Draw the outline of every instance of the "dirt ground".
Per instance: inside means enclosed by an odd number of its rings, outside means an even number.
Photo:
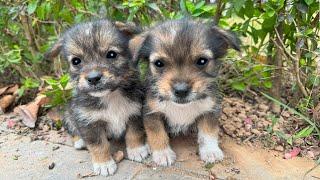
[[[298,157],[288,160],[283,158],[283,156],[280,152],[242,145],[237,144],[231,137],[224,136],[221,143],[223,151],[225,152],[226,158],[220,163],[215,164],[210,170],[213,175],[218,179],[226,179],[231,177],[238,179],[254,179],[258,177],[261,179],[303,179],[306,172],[315,166],[315,163],[311,160],[306,158]],[[176,151],[178,155],[178,161],[183,162],[183,167],[192,169],[195,167],[202,167],[204,166],[195,153],[196,151],[196,140],[193,138],[178,137],[172,141],[173,147]],[[306,176],[306,179],[315,179],[320,178],[320,167],[316,167],[311,173]]]
[[[150,158],[142,163],[136,163],[126,160],[120,161],[119,168],[115,176],[108,179],[208,179],[292,179],[320,179],[320,167],[314,168],[316,163],[312,160],[304,157],[296,157],[292,159],[284,159],[282,153],[277,151],[263,149],[259,147],[252,147],[245,145],[240,145],[233,139],[225,135],[221,139],[221,144],[222,148],[225,153],[225,158],[222,162],[211,165],[205,165],[199,158],[197,154],[197,147],[196,138],[192,136],[179,136],[171,140],[171,144],[177,155],[177,161],[174,166],[165,168],[156,166],[151,162]],[[21,179],[21,175],[26,179],[78,179],[80,174],[90,174],[91,170],[91,165],[89,155],[86,150],[80,151],[76,150],[71,146],[69,137],[64,133],[56,133],[56,131],[49,131],[50,138],[41,140],[32,140],[32,137],[27,135],[18,135],[12,131],[5,130],[2,122],[0,138],[0,179]],[[122,143],[117,142],[113,144],[119,149],[124,150]],[[55,162],[54,171],[47,169],[51,162]],[[86,178],[98,179],[102,179],[102,177],[88,177]],[[306,172],[313,168],[314,169],[305,176]]]

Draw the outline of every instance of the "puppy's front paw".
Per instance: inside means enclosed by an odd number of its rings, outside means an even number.
[[[158,165],[163,166],[168,166],[172,165],[175,161],[176,159],[176,155],[174,151],[169,147],[163,150],[155,151],[152,154],[153,161]]]
[[[80,138],[81,139],[76,140],[74,143],[74,148],[78,150],[80,150],[86,148],[86,146],[84,140]]]
[[[214,162],[223,160],[224,156],[224,155],[221,149],[220,149],[217,144],[216,146],[204,146],[200,147],[199,152],[201,160],[202,160],[207,163],[214,163]]]
[[[106,176],[113,175],[115,172],[117,168],[116,162],[112,159],[104,163],[93,163],[94,174],[95,172],[98,175]]]
[[[149,149],[148,145],[144,145],[136,148],[127,148],[127,150],[128,158],[133,161],[142,162],[149,154]]]
[[[211,136],[208,135],[199,131],[198,138],[200,159],[207,163],[212,163],[223,160],[224,155],[223,154],[222,150],[219,148],[218,139],[217,137]]]

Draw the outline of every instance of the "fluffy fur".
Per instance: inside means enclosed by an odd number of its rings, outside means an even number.
[[[109,138],[118,138],[125,136],[127,148],[132,149],[139,149],[139,152],[131,153],[130,159],[138,161],[142,161],[148,154],[148,149],[144,148],[145,144],[141,113],[143,94],[139,78],[139,73],[133,67],[131,61],[132,57],[128,49],[128,45],[130,38],[140,31],[134,26],[121,23],[115,23],[105,20],[89,22],[76,25],[67,31],[53,47],[46,57],[56,57],[61,51],[63,57],[68,61],[72,84],[74,85],[74,94],[66,113],[64,122],[72,135],[78,135],[82,138],[75,142],[75,147],[80,149],[86,146],[90,152],[92,159],[95,173],[105,176],[111,175],[115,173],[117,166],[111,156]],[[139,154],[139,158],[135,157]]]
[[[149,64],[147,76],[147,95],[144,110],[144,125],[146,130],[148,142],[152,152],[153,160],[159,165],[169,166],[175,161],[175,155],[170,146],[168,133],[178,134],[188,132],[191,126],[196,126],[198,130],[200,154],[202,160],[206,162],[214,162],[223,158],[222,152],[218,145],[218,131],[219,129],[217,121],[220,115],[222,97],[218,89],[218,85],[216,79],[220,64],[220,60],[226,53],[228,48],[239,50],[238,40],[232,33],[222,30],[215,26],[192,20],[185,19],[181,20],[168,21],[151,28],[146,32],[131,40],[130,45],[131,49],[134,53],[134,60],[137,64],[140,58]]]

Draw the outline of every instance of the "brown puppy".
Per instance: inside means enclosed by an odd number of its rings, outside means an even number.
[[[200,158],[206,162],[215,162],[223,159],[223,153],[218,145],[218,130],[219,132],[218,120],[221,109],[221,96],[215,81],[219,68],[219,58],[223,57],[226,53],[228,48],[239,50],[238,40],[233,35],[214,26],[207,25],[200,22],[185,19],[181,20],[169,21],[154,27],[148,31],[130,41],[130,46],[134,54],[134,60],[145,59],[149,63],[146,102],[144,110],[144,125],[147,135],[147,140],[152,152],[153,161],[159,165],[168,166],[174,163],[176,156],[170,147],[168,132],[172,134],[184,133],[188,131],[192,126],[197,127]]]
[[[135,161],[141,161],[148,156],[148,149],[145,143],[141,112],[143,95],[140,84],[138,71],[132,68],[131,54],[128,49],[128,44],[129,40],[134,34],[139,32],[134,26],[118,23],[116,24],[106,20],[99,21],[89,22],[80,24],[73,27],[64,34],[47,55],[51,58],[58,55],[61,51],[64,58],[69,62],[70,66],[69,70],[75,90],[73,98],[66,113],[65,122],[73,135],[80,135],[81,139],[79,141],[85,143],[92,157],[94,172],[105,176],[114,174],[117,168],[117,166],[110,153],[110,144],[107,138],[119,138],[125,134],[128,158]],[[84,145],[80,143],[79,147]]]

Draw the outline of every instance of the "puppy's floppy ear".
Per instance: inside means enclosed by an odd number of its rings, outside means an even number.
[[[44,54],[44,58],[49,60],[54,58],[58,56],[60,53],[62,49],[63,43],[63,38],[61,38],[63,37],[59,38],[55,44]]]
[[[212,29],[212,31],[218,34],[223,38],[228,45],[228,48],[232,48],[238,51],[240,51],[240,44],[241,44],[240,40],[236,35],[234,32],[223,30],[217,27],[218,26],[213,26]]]
[[[114,23],[115,27],[124,34],[130,38],[131,38],[136,35],[137,35],[142,32],[142,29],[138,26],[131,22],[124,23],[122,22],[117,21],[115,22]]]
[[[141,58],[145,58],[147,53],[148,49],[151,49],[150,48],[147,44],[149,37],[150,36],[146,33],[142,33],[142,34],[136,36],[132,38],[129,42],[129,49],[132,55],[132,57],[133,65],[136,66],[138,65],[140,57]]]
[[[239,51],[240,51],[240,45],[241,43],[239,39],[236,35],[236,34],[230,31],[223,30],[217,27],[218,26],[213,26],[211,27],[210,28],[210,32],[211,31],[209,39],[211,45],[214,51],[216,58],[219,58],[225,55],[227,51],[227,49],[231,48],[236,50]]]
[[[226,44],[227,42],[228,48],[236,49],[234,50],[240,51],[240,44],[241,44],[240,40],[236,35],[235,33],[231,31],[227,31],[219,28],[217,26],[213,26],[211,29],[213,32],[214,33],[216,34],[225,41]]]

